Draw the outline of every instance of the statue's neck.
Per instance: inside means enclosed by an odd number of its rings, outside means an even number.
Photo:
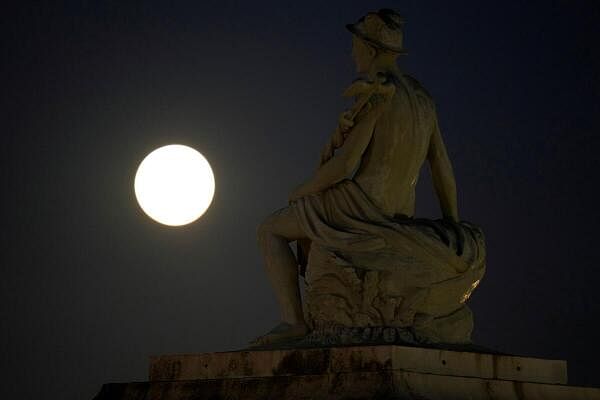
[[[399,77],[403,74],[396,62],[374,63],[374,62],[369,69],[366,75],[369,80],[375,80],[377,74],[382,73],[385,75],[390,75]]]

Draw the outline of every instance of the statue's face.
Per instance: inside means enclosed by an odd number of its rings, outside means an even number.
[[[374,49],[367,45],[364,41],[353,35],[352,44],[352,56],[354,60],[356,65],[356,69],[358,73],[364,73],[368,72],[372,62],[375,55]]]

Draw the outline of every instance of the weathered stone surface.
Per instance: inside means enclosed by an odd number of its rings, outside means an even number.
[[[399,346],[359,346],[355,347],[336,347],[328,348],[230,352],[155,356],[150,359],[150,381],[260,377],[300,375],[316,375],[346,373],[391,371],[398,370],[431,374],[471,377],[557,384],[565,384],[567,380],[566,362],[561,360],[549,360],[501,355]]]
[[[305,308],[305,320],[313,330],[314,343],[329,345],[351,344],[338,335],[329,333],[332,327],[362,328],[375,327],[393,328],[404,335],[380,339],[378,343],[470,343],[473,326],[473,315],[465,304],[485,273],[485,246],[482,232],[468,223],[457,224],[453,230],[439,221],[418,222],[409,218],[404,221],[390,222],[385,228],[388,235],[386,242],[408,240],[404,247],[411,256],[401,253],[391,245],[376,252],[368,253],[327,249],[314,243],[311,247],[306,275]],[[459,228],[464,238],[461,257],[456,256],[458,242],[456,232]],[[445,245],[432,227],[436,223],[439,231],[444,231],[450,242],[449,246]],[[456,259],[452,265],[448,259]],[[368,340],[360,343],[368,344]]]
[[[437,400],[565,400],[600,400],[600,389],[573,387],[557,385],[429,374],[401,371],[381,371],[310,375],[297,375],[254,378],[236,378],[205,380],[167,381],[104,385],[96,400],[197,400],[201,399],[256,400],[260,399],[287,400],[341,400],[392,399]]]
[[[196,354],[166,355],[151,357],[149,382],[113,383],[103,386],[95,400],[192,400],[201,399],[256,400],[260,399],[295,400],[338,400],[386,399],[445,400],[449,399],[514,400],[600,400],[600,389],[566,386],[567,374],[565,361],[518,357],[505,355],[400,346],[357,346],[307,349],[262,350]]]

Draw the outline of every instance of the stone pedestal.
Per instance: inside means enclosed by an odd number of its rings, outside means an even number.
[[[170,355],[151,357],[149,382],[105,384],[95,400],[146,400],[245,399],[309,400],[328,399],[429,399],[433,400],[452,399],[482,399],[507,400],[600,399],[600,389],[567,386],[567,367],[565,361],[540,359],[491,354],[410,347],[381,345],[308,349],[265,350],[215,353]]]

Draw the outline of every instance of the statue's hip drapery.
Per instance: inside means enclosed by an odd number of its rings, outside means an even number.
[[[333,326],[356,327],[394,327],[411,330],[420,342],[469,343],[473,325],[472,315],[465,303],[485,272],[485,247],[483,235],[480,229],[466,222],[456,224],[441,220],[436,221],[410,218],[388,218],[379,211],[354,181],[345,180],[321,193],[300,198],[291,205],[304,232],[311,242],[307,262],[306,279],[307,285],[305,298],[307,319],[316,330]],[[299,248],[300,253],[307,250],[305,241]]]

